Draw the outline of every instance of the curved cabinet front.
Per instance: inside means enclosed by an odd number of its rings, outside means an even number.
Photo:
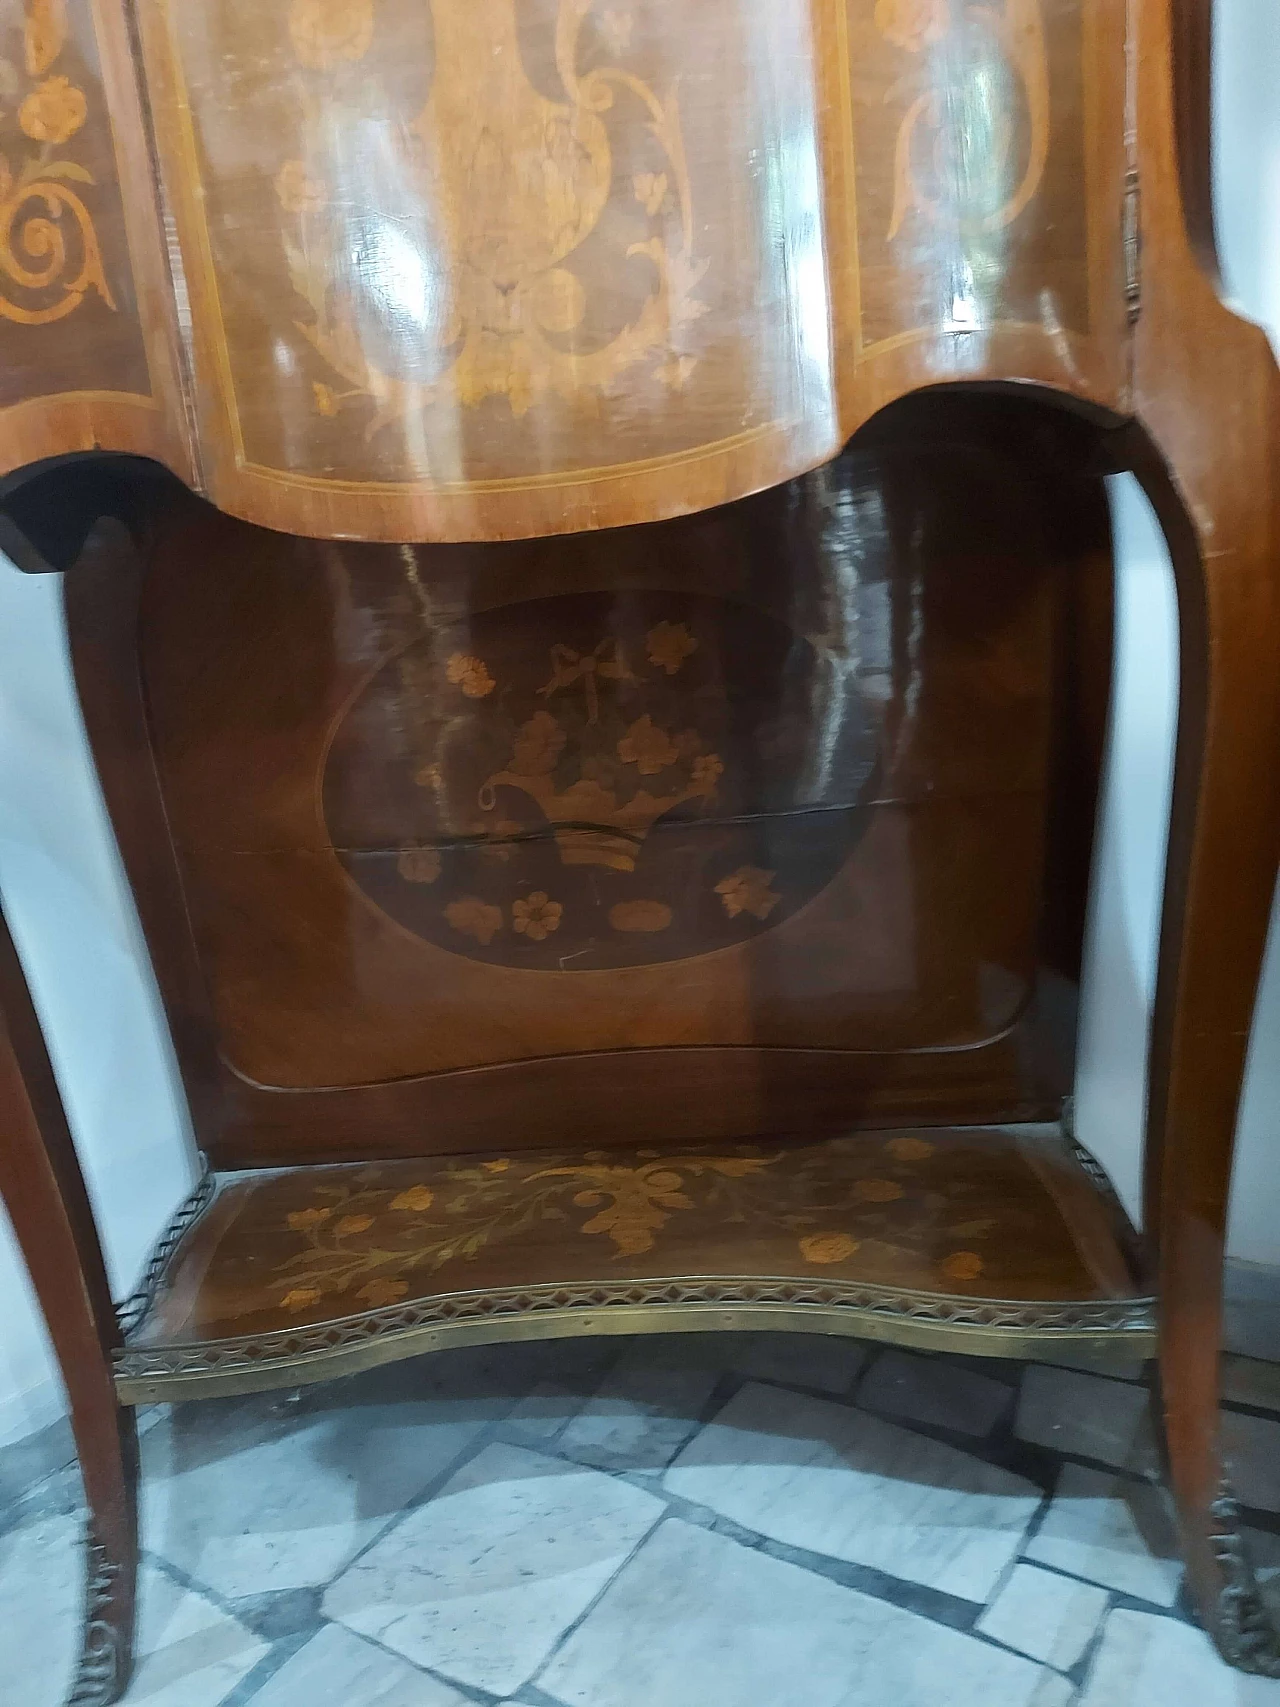
[[[134,99],[123,10],[110,0],[6,0],[21,142],[13,160],[0,273],[32,307],[0,327],[0,348],[15,388],[61,422],[70,351],[101,392],[159,399],[150,440],[113,413],[55,448],[144,449],[231,513],[292,533],[385,540],[495,539],[618,525],[705,509],[826,462],[871,414],[904,391],[947,380],[1032,380],[1119,410],[1125,377],[1123,0],[698,0],[139,0],[136,48],[148,122]],[[31,312],[66,324],[60,340],[43,339]],[[8,467],[32,458],[1,430]]]

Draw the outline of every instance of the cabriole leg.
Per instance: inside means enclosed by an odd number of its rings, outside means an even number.
[[[106,1707],[124,1694],[132,1666],[137,1560],[137,1449],[134,1413],[116,1403],[110,1356],[118,1337],[105,1269],[90,1206],[41,1032],[8,929],[0,912],[0,1191],[44,1315],[66,1387],[88,1511],[86,1542],[86,1597],[82,1654],[70,1699],[74,1707]]]

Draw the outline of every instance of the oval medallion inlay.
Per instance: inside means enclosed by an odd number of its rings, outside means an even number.
[[[351,877],[377,906],[414,934],[468,958],[534,970],[593,970],[674,960],[746,943],[784,921],[832,881],[860,833],[875,762],[875,718],[848,672],[772,615],[742,603],[702,595],[637,591],[563,596],[499,607],[415,641],[376,673],[336,731],[325,769],[322,799],[330,840]]]

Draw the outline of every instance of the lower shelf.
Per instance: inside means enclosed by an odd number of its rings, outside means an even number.
[[[1107,1189],[1065,1139],[963,1128],[861,1133],[822,1142],[477,1155],[213,1176],[163,1244],[117,1360],[117,1392],[129,1404],[240,1392],[324,1378],[445,1345],[561,1335],[775,1327],[853,1335],[993,1355],[1040,1358],[1071,1350],[1144,1357],[1154,1349],[1154,1304],[1141,1293],[1127,1254],[1127,1227]]]

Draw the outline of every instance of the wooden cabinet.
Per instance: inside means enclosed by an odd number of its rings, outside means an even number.
[[[883,404],[923,384],[1015,377],[1122,410],[1129,380],[1123,0],[905,0],[699,1],[607,7],[578,0],[445,0],[395,7],[364,0],[142,0],[133,36],[123,7],[81,0],[10,3],[14,95],[0,311],[0,356],[27,408],[6,440],[4,463],[88,445],[152,455],[227,512],[292,533],[400,541],[493,539],[616,525],[682,514],[777,484],[829,460]]]
[[[145,1288],[113,1323],[82,1187],[15,957],[0,956],[8,1041],[0,1178],[65,1358],[96,1513],[95,1600],[82,1700],[108,1700],[127,1674],[132,1601],[128,1405],[310,1380],[455,1341],[772,1324],[1015,1356],[1158,1354],[1167,1442],[1196,1604],[1230,1659],[1280,1674],[1222,1483],[1216,1414],[1222,1244],[1236,1105],[1280,842],[1275,369],[1263,335],[1222,308],[1213,285],[1206,135],[1207,11],[1185,0],[430,0],[4,0],[0,7],[0,542],[28,570],[62,569],[79,698],[211,1172],[163,1242]],[[1072,1135],[1009,1135],[1009,1122],[1058,1121],[1072,1084],[1076,1000],[1111,664],[1111,548],[1103,476],[1135,470],[1160,516],[1178,572],[1182,681],[1178,765],[1154,1036],[1142,1238]]]

